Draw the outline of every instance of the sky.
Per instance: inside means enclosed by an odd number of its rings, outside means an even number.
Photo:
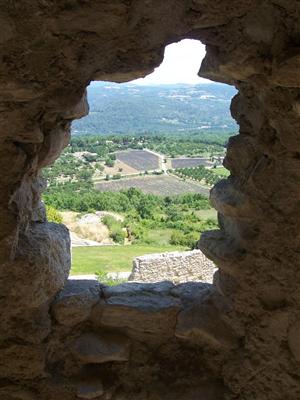
[[[200,42],[196,40],[185,39],[179,42],[169,45],[165,48],[164,59],[160,66],[155,69],[153,73],[144,78],[139,79],[132,81],[132,83],[141,85],[158,84],[169,84],[184,83],[188,84],[207,83],[211,83],[211,81],[197,76],[197,74],[200,68],[201,62],[205,55],[205,46]]]

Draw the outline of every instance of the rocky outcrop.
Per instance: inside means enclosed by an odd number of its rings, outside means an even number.
[[[192,250],[194,251],[177,252],[161,253],[153,254],[137,257],[133,260],[133,267],[128,281],[145,282],[151,282],[170,281],[174,283],[182,283],[192,281],[198,281],[212,283],[215,270],[215,265],[199,250]]]
[[[5,0],[1,4],[0,26],[0,141],[0,304],[1,316],[0,339],[0,396],[6,400],[77,398],[120,399],[199,399],[280,400],[284,398],[295,400],[300,397],[299,332],[300,305],[299,248],[299,108],[299,2],[274,0],[188,1],[142,1],[26,0],[20,2]],[[201,235],[200,249],[219,266],[212,287],[203,284],[163,285],[123,285],[113,289],[80,285],[78,290],[67,285],[61,294],[70,266],[69,237],[67,229],[46,222],[39,198],[44,185],[39,176],[40,169],[54,161],[69,141],[71,120],[87,114],[86,87],[91,80],[127,81],[150,73],[162,61],[164,46],[184,38],[200,39],[206,45],[207,53],[200,70],[200,76],[235,85],[239,92],[232,102],[231,111],[240,126],[239,134],[230,140],[224,164],[232,174],[211,191],[211,203],[218,209],[220,229]],[[128,360],[112,360],[117,354],[127,354],[118,341],[106,342],[110,338],[122,337],[129,345]],[[96,356],[77,341],[93,335]],[[86,363],[110,352],[114,353],[103,363]]]

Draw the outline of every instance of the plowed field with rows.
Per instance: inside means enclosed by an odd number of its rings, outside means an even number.
[[[139,171],[143,171],[159,169],[159,157],[145,150],[131,150],[127,151],[116,152],[116,158],[126,164],[135,169]]]
[[[171,162],[172,168],[176,169],[177,168],[185,168],[196,167],[201,165],[205,166],[209,166],[213,164],[208,160],[210,159],[200,158],[178,158],[176,159],[172,159]]]
[[[132,178],[128,178],[114,181],[102,182],[96,184],[95,186],[97,190],[102,191],[118,191],[134,187],[139,189],[146,193],[157,195],[167,196],[174,195],[178,195],[186,193],[199,193],[208,196],[210,190],[203,187],[196,183],[183,181],[172,176],[161,175],[159,176],[145,176]]]

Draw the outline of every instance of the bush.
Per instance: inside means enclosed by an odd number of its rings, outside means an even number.
[[[121,179],[121,175],[122,174],[118,173],[114,175],[113,175],[112,179],[115,180]]]
[[[178,231],[176,231],[172,233],[170,240],[170,244],[175,245],[182,245],[182,244],[184,241],[184,234]]]
[[[46,206],[46,210],[47,220],[50,222],[52,222],[60,224],[64,221],[63,220],[62,215],[53,207],[49,206]]]
[[[195,232],[191,232],[187,234],[177,231],[176,231],[172,233],[170,240],[170,244],[176,245],[185,246],[191,249],[195,249],[197,247],[197,243],[199,239],[199,233]]]
[[[126,279],[114,278],[109,277],[107,273],[102,271],[99,271],[95,273],[96,276],[98,281],[102,284],[108,286],[113,286],[121,284],[126,282],[127,281]]]
[[[189,247],[191,249],[193,249],[197,248],[197,242],[198,242],[200,237],[199,233],[196,232],[192,232],[185,235],[185,245]]]
[[[106,158],[105,165],[109,167],[114,167],[115,161],[109,158],[107,160]]]
[[[113,240],[115,243],[122,244],[124,243],[125,233],[122,228],[122,224],[113,217],[108,215],[102,219],[102,222],[106,225],[110,232],[110,236]]]

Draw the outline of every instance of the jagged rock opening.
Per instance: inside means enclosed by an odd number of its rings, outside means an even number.
[[[300,394],[300,336],[299,259],[299,100],[300,96],[299,51],[300,4],[296,1],[265,0],[197,1],[138,1],[88,2],[84,0],[26,0],[21,3],[4,0],[1,5],[0,64],[1,157],[0,240],[1,269],[0,394],[4,400],[29,399],[193,399],[298,399]],[[39,199],[43,186],[38,177],[38,170],[53,161],[68,141],[71,120],[87,114],[85,88],[91,80],[127,81],[147,74],[162,61],[164,45],[184,38],[199,39],[207,45],[207,54],[200,71],[201,76],[235,85],[240,93],[232,100],[232,113],[240,126],[240,134],[231,139],[225,163],[232,175],[213,189],[210,199],[219,212],[220,230],[202,235],[201,249],[220,266],[213,286],[125,286],[110,290],[98,287],[66,284],[70,261],[68,234],[64,228],[47,223]]]

